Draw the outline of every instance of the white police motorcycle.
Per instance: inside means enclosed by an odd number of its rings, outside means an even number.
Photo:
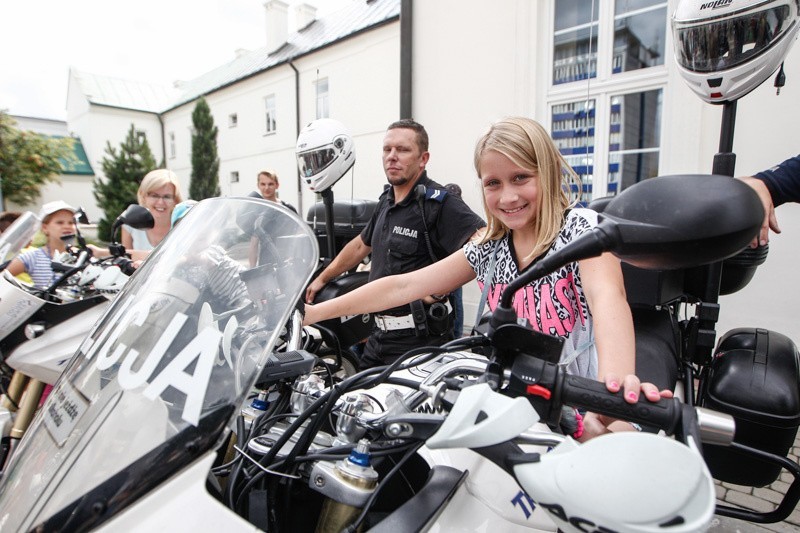
[[[488,359],[462,351],[399,361],[396,367],[368,370],[339,382],[332,381],[304,346],[295,306],[318,261],[315,238],[304,221],[275,204],[248,198],[208,199],[195,206],[125,288],[83,343],[30,428],[0,480],[0,531],[181,528],[205,530],[336,531],[366,525],[373,530],[400,530],[641,531],[702,531],[715,511],[713,483],[700,455],[701,439],[723,444],[733,437],[730,420],[671,401],[630,405],[594,381],[565,376],[554,362],[553,341],[517,324],[511,308],[502,305],[489,333],[469,342],[491,348]],[[746,245],[760,224],[760,207],[752,192],[727,178],[686,176],[647,181],[624,192],[607,207],[599,228],[544,263],[530,275],[540,275],[563,262],[609,250],[638,265],[676,267],[728,257]],[[549,429],[566,403],[656,426],[679,438],[636,433],[601,437],[581,446]],[[684,219],[652,209],[654,199],[675,198],[698,178],[709,195],[685,200]],[[734,216],[722,217],[698,230],[696,217],[722,194]],[[255,386],[265,392],[248,405]],[[267,223],[271,232],[254,231]]]

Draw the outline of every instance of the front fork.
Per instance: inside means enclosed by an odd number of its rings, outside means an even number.
[[[28,377],[16,370],[11,379],[8,389],[7,394],[3,396],[0,409],[5,416],[7,412],[7,420],[3,420],[2,449],[0,453],[0,473],[3,472],[19,440],[23,437],[31,422],[38,408],[45,387],[45,383]],[[5,430],[10,426],[7,434]]]

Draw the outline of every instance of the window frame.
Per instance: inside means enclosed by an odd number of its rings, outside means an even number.
[[[228,116],[228,127],[230,128],[234,128],[238,127],[238,113],[234,112],[235,113],[230,113]]]
[[[330,85],[328,77],[316,79],[314,83],[315,87],[315,115],[316,119],[325,118],[330,118]],[[324,82],[325,92],[321,94],[320,87]],[[323,108],[321,113],[321,107]]]
[[[547,84],[545,94],[546,116],[547,123],[542,125],[549,131],[552,127],[554,106],[593,99],[595,100],[594,141],[592,156],[592,192],[581,199],[586,202],[607,195],[608,189],[610,151],[611,97],[662,89],[662,100],[659,139],[659,168],[663,161],[664,118],[667,114],[666,103],[668,99],[668,64],[672,61],[673,53],[671,46],[665,46],[664,64],[614,74],[612,70],[615,24],[618,17],[614,12],[615,2],[597,1],[598,19],[596,77],[554,85],[554,74],[555,0],[549,0],[546,32],[547,38]],[[629,12],[621,16],[626,17],[639,12],[661,9],[659,5]],[[669,9],[663,23],[669,33]]]
[[[230,171],[229,176],[229,183],[239,183],[240,179],[240,176],[239,171]]]
[[[170,131],[168,135],[169,141],[169,158],[174,160],[177,156],[176,143],[176,136],[174,131]]]
[[[275,92],[264,97],[265,135],[273,135],[277,133],[277,100]]]

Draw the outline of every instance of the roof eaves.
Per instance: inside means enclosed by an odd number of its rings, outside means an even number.
[[[73,162],[66,159],[60,159],[60,163],[63,175],[75,175],[94,176],[95,174],[80,138],[72,137],[65,137],[58,135],[48,135],[48,137],[58,139],[69,139],[73,156]]]
[[[290,56],[285,59],[230,81],[224,84],[181,101],[158,113],[163,114],[178,108],[195,100],[200,97],[209,95],[268,71],[272,70],[296,60],[328,48],[332,46],[370,31],[399,20],[401,15],[397,14],[338,38],[313,49],[300,53],[295,56]],[[286,43],[281,47],[271,54],[284,50],[291,43]]]
[[[116,105],[92,101],[94,100],[89,99],[89,103],[94,106],[103,107],[128,111],[132,111],[145,113],[160,116],[162,113],[148,109],[137,108],[133,107]]]

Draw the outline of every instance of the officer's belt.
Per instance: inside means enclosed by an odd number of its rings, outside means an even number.
[[[384,332],[401,330],[406,329],[415,329],[413,314],[409,314],[400,316],[386,315],[375,315],[375,322],[378,328]],[[449,300],[443,303],[447,309],[448,314],[452,313],[453,309]]]

